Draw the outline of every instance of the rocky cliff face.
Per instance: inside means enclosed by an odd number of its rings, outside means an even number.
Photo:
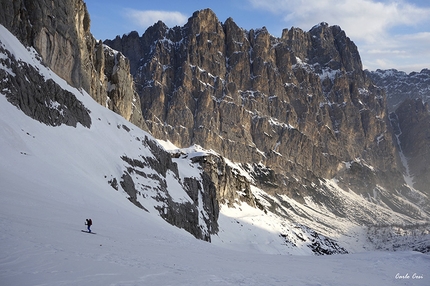
[[[119,54],[113,52],[101,43],[97,43],[90,31],[90,18],[85,3],[81,0],[53,1],[44,0],[36,1],[21,0],[9,1],[0,2],[0,23],[15,35],[24,45],[34,47],[41,56],[47,66],[73,86],[82,88],[88,92],[101,104],[113,110],[138,126],[145,128],[140,109],[135,107],[140,105],[140,101],[134,90],[132,77],[130,76],[128,60]]]
[[[430,195],[429,184],[430,174],[427,165],[429,159],[429,115],[428,104],[430,101],[430,70],[424,69],[420,72],[408,73],[392,69],[388,70],[366,71],[366,73],[378,86],[386,91],[388,109],[391,113],[390,116],[395,132],[405,167],[405,176],[410,177],[414,187]]]
[[[281,38],[272,37],[266,29],[246,31],[240,28],[229,18],[222,24],[211,10],[204,10],[194,13],[185,26],[170,29],[160,22],[151,27],[140,37],[134,32],[105,43],[128,57],[141,101],[143,115],[150,131],[158,138],[168,140],[181,147],[197,144],[216,151],[233,161],[248,164],[261,163],[272,172],[268,181],[264,175],[259,181],[269,192],[287,194],[300,200],[304,197],[314,195],[314,188],[304,187],[314,184],[318,186],[321,178],[339,178],[345,187],[361,193],[367,193],[380,186],[392,189],[400,188],[404,182],[397,165],[396,154],[386,112],[386,101],[384,92],[373,84],[363,71],[359,54],[355,45],[338,26],[330,26],[325,23],[315,26],[308,32],[295,28],[284,30]],[[345,168],[354,162],[356,168]]]
[[[90,50],[87,47],[92,39],[85,39],[89,36],[90,18],[83,1],[33,1],[23,0],[21,1],[2,1],[1,5],[0,22],[3,25],[17,37],[25,46],[34,46],[46,63],[51,69],[72,85],[89,90],[90,86],[88,64]]]
[[[396,134],[401,152],[404,156],[405,174],[411,178],[414,188],[418,189],[430,196],[430,168],[428,164],[430,157],[430,113],[428,103],[423,102],[422,98],[412,99],[407,98],[400,105],[390,116],[393,124],[396,128]]]

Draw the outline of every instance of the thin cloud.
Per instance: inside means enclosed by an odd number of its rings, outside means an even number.
[[[283,21],[305,29],[309,29],[314,25],[320,22],[327,22],[332,25],[338,25],[342,27],[351,38],[372,42],[376,42],[393,27],[405,25],[410,26],[417,25],[430,17],[430,9],[426,8],[420,8],[402,1],[392,1],[387,3],[377,2],[370,0],[321,0],[313,2],[301,0],[267,0],[263,1],[255,0],[248,0],[254,8],[263,9],[280,16]]]
[[[170,11],[148,10],[144,11],[131,9],[125,9],[124,16],[130,19],[133,23],[141,28],[147,28],[160,20],[170,27],[184,25],[187,21],[188,17],[180,12],[174,11]]]
[[[366,68],[373,70],[378,68],[383,69],[387,69],[395,67],[396,69],[408,72],[415,71],[419,71],[423,68],[430,68],[430,49],[427,48],[430,46],[430,32],[421,32],[419,33],[399,35],[394,35],[390,38],[380,42],[378,45],[364,43],[360,48],[362,57],[366,59],[365,64]]]
[[[253,8],[265,10],[271,13],[287,24],[307,30],[319,22],[327,22],[331,25],[339,25],[358,46],[360,50],[365,68],[392,68],[393,66],[410,69],[419,66],[421,56],[421,66],[425,64],[430,65],[430,60],[424,64],[423,59],[430,59],[428,50],[429,42],[429,32],[417,33],[414,29],[428,27],[430,23],[430,8],[419,7],[402,0],[378,2],[374,0],[323,0],[315,1],[297,0],[247,0]]]

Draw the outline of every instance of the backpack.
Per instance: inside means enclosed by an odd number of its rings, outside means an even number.
[[[92,224],[92,220],[90,219],[88,219],[88,225],[91,226]]]

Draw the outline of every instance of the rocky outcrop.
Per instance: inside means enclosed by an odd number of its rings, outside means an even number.
[[[236,203],[245,202],[251,206],[256,207],[257,203],[255,198],[251,191],[251,184],[249,180],[239,173],[237,169],[229,165],[223,157],[216,155],[211,154],[199,157],[195,157],[192,159],[193,163],[197,163],[204,169],[202,174],[203,180],[208,187],[204,189],[214,189],[216,193],[216,198],[217,204],[225,204],[232,207]]]
[[[134,159],[124,156],[121,159],[126,163],[126,167],[120,180],[120,184],[127,193],[129,200],[137,206],[143,208],[139,201],[139,198],[150,196],[159,203],[155,208],[159,213],[161,217],[171,224],[184,229],[199,239],[207,241],[211,241],[211,235],[218,233],[218,222],[219,208],[218,199],[219,187],[210,180],[210,174],[203,172],[201,177],[184,177],[182,181],[179,178],[178,167],[176,163],[172,161],[172,156],[168,153],[152,140],[145,138],[141,143],[155,155],[154,157],[148,157],[142,156]],[[170,176],[179,181],[181,186],[189,196],[188,200],[179,201],[170,193],[178,191],[167,189],[167,181]],[[138,186],[139,177],[154,181],[157,187],[145,186]],[[152,171],[148,172],[143,171],[145,168]],[[115,188],[115,184],[110,185]]]
[[[139,97],[134,93],[133,81],[130,75],[128,60],[119,54],[112,51],[96,41],[90,32],[90,18],[85,4],[82,0],[52,1],[45,0],[31,1],[27,0],[11,1],[0,2],[0,23],[15,35],[24,45],[34,47],[42,57],[44,63],[71,85],[78,88],[82,88],[90,94],[101,104],[113,110],[141,128],[146,128],[141,115]]]
[[[0,55],[4,55],[5,57],[0,56],[0,79],[0,91],[6,96],[7,100],[21,110],[28,116],[47,125],[54,126],[66,125],[76,127],[78,123],[85,127],[89,128],[91,125],[90,111],[70,92],[65,90],[52,80],[46,80],[35,67],[22,62],[17,59],[0,44]]]
[[[142,129],[147,128],[143,120],[142,113],[140,107],[140,101],[135,89],[133,79],[130,73],[130,67],[128,59],[120,53],[98,42],[95,46],[95,59],[94,66],[95,72],[92,73],[91,95],[98,102],[107,108],[119,114],[129,121]]]
[[[329,178],[338,177],[348,188],[361,193],[368,193],[379,184],[390,189],[400,188],[404,182],[397,164],[396,153],[387,117],[385,96],[383,91],[374,85],[364,73],[357,48],[340,28],[323,23],[314,27],[308,32],[295,28],[283,31],[281,39],[271,36],[265,28],[248,31],[241,29],[229,18],[222,24],[213,12],[209,9],[195,12],[184,27],[167,28],[161,21],[151,27],[140,37],[134,32],[104,43],[130,57],[131,68],[141,100],[143,116],[149,129],[155,137],[168,140],[181,147],[197,144],[217,151],[223,156],[240,163],[259,163],[273,171],[269,185],[265,183],[265,191],[288,194],[299,200],[311,194],[313,189],[306,186],[319,184],[319,178]],[[356,177],[367,170],[369,165],[373,175],[362,178]],[[362,162],[355,168],[345,168],[346,164],[355,161]]]

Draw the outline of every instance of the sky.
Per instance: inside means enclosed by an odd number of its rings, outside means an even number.
[[[430,0],[321,0],[317,1],[307,0],[215,0],[184,1],[168,0],[149,1],[127,0],[122,1],[104,0],[85,0],[92,20],[91,29],[94,36],[98,39],[111,39],[119,35],[127,34],[132,31],[138,31],[141,35],[150,26],[161,19],[168,27],[180,26],[184,25],[194,12],[202,9],[209,8],[215,12],[219,20],[223,22],[230,17],[241,27],[247,30],[260,28],[265,26],[272,35],[279,37],[285,28],[297,27],[307,31],[320,22],[326,22],[330,25],[339,25],[359,48],[364,68],[370,70],[395,68],[406,72],[419,71],[424,68],[430,68]]]

